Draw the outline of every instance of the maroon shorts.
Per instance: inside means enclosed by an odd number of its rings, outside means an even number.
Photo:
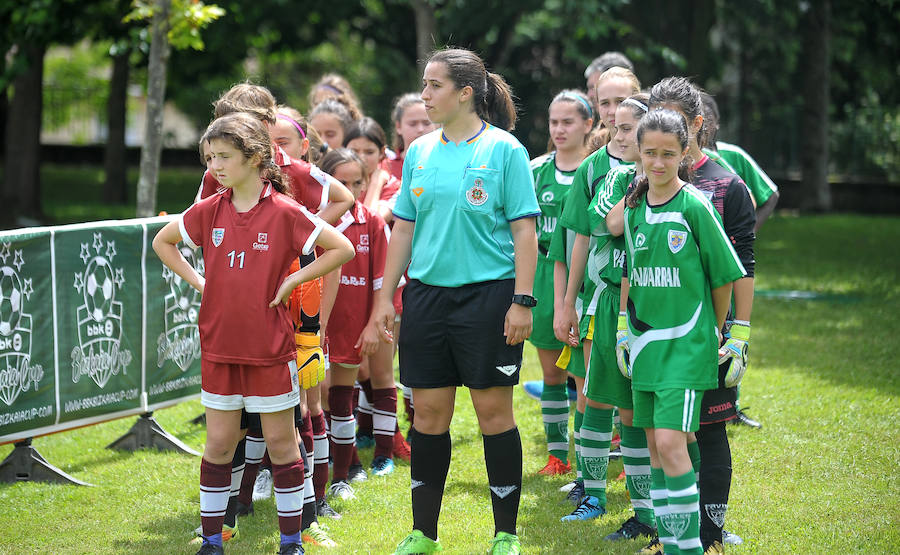
[[[270,366],[259,366],[212,362],[201,359],[201,402],[203,406],[219,410],[239,410],[244,407],[249,413],[272,413],[292,408],[299,403],[299,382],[295,360]]]

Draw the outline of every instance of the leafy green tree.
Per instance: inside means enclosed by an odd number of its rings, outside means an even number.
[[[137,191],[137,216],[142,217],[155,215],[156,198],[162,141],[162,123],[166,84],[166,71],[170,48],[202,50],[204,46],[199,31],[224,14],[224,10],[215,5],[206,5],[196,0],[134,0],[134,10],[126,17],[126,21],[150,19],[150,47],[147,94],[147,122],[144,142],[141,152],[140,174]]]

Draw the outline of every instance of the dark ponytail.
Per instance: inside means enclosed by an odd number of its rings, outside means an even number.
[[[517,113],[511,89],[501,75],[487,71],[481,58],[473,52],[466,49],[456,48],[449,48],[434,52],[427,63],[438,62],[446,66],[448,76],[458,89],[468,86],[473,89],[473,106],[477,115],[496,127],[509,131],[514,129],[517,118]]]
[[[659,131],[663,133],[675,135],[683,152],[688,147],[689,133],[686,120],[680,113],[666,109],[652,110],[640,120],[637,132],[637,141],[640,148],[645,133],[652,131]],[[626,196],[626,206],[634,209],[649,189],[649,181],[645,173],[638,178],[632,191]],[[693,177],[691,169],[693,162],[690,156],[685,156],[680,163],[678,170],[678,178],[689,183]]]

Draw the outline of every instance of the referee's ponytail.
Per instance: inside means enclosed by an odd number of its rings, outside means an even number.
[[[510,87],[500,75],[486,70],[483,60],[472,51],[460,48],[449,48],[433,52],[427,63],[438,62],[445,64],[448,76],[458,88],[471,87],[473,91],[473,106],[477,115],[494,126],[509,131],[514,129],[517,118],[516,108]]]

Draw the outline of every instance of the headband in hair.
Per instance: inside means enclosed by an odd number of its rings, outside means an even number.
[[[335,93],[340,95],[345,93],[342,90],[332,85],[326,84],[319,84],[316,88],[328,90]]]
[[[648,106],[641,102],[635,99],[631,98],[627,98],[620,103],[623,104],[632,104],[640,109],[646,113],[648,110]]]
[[[299,132],[303,140],[307,138],[306,134],[302,128],[299,123],[292,118],[286,115],[278,113],[276,117],[287,121],[291,123]]]
[[[582,97],[578,95],[568,92],[564,92],[559,94],[557,98],[563,98],[578,101],[586,107],[588,113],[588,117],[592,119],[593,117],[593,112],[592,108],[588,102]]]

